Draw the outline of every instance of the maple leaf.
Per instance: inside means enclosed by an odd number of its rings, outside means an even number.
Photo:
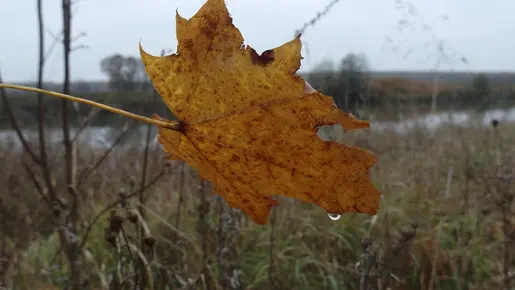
[[[272,206],[279,204],[271,196],[280,194],[318,205],[330,213],[357,212],[375,214],[378,207],[380,194],[369,179],[369,169],[376,161],[374,155],[368,151],[332,142],[325,142],[317,136],[317,126],[340,124],[347,130],[367,128],[368,122],[358,120],[351,115],[337,109],[332,98],[315,91],[308,93],[304,92],[305,81],[294,73],[300,68],[301,54],[300,36],[283,45],[258,55],[254,49],[243,44],[243,37],[234,25],[223,0],[208,0],[192,18],[187,20],[176,13],[176,30],[178,41],[177,53],[162,57],[150,56],[140,47],[141,56],[149,77],[166,104],[180,122],[179,131],[160,127],[158,140],[172,159],[181,159],[197,169],[201,177],[213,183],[215,192],[221,195],[231,207],[239,208],[259,224],[265,224]],[[168,121],[156,116],[160,121]]]

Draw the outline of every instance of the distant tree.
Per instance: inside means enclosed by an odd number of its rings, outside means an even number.
[[[102,72],[108,76],[109,80],[109,87],[114,90],[120,91],[137,90],[145,89],[149,87],[149,81],[145,71],[143,63],[137,58],[130,56],[126,57],[119,54],[114,55],[103,58],[100,64]]]
[[[490,101],[491,95],[491,87],[489,77],[485,74],[478,74],[473,78],[471,86],[471,101],[475,103],[479,104],[479,110],[485,109],[488,105]]]
[[[330,60],[324,60],[315,66],[312,71],[308,78],[308,81],[312,87],[322,92],[328,94],[332,93],[327,91],[330,89],[333,84],[334,80],[335,70],[333,62]]]
[[[342,60],[337,70],[334,68],[334,64],[330,60],[325,60],[315,66],[308,78],[308,80],[313,87],[323,93],[333,97],[337,106],[342,108],[347,111],[351,111],[355,113],[359,106],[362,102],[367,90],[369,81],[369,66],[366,56],[361,54],[349,53]]]
[[[337,80],[335,84],[336,88],[334,89],[335,93],[334,97],[337,99],[337,104],[345,110],[356,110],[361,103],[366,92],[369,80],[369,65],[366,56],[353,53],[348,53],[342,60],[336,75]]]

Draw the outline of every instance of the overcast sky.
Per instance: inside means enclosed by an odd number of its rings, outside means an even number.
[[[437,62],[438,42],[443,43],[451,63],[441,65],[442,69],[485,71],[513,71],[515,67],[515,0],[398,0],[340,0],[327,15],[314,26],[308,28],[302,38],[304,43],[302,71],[311,69],[323,60],[339,61],[348,52],[364,53],[368,57],[372,70],[433,70]],[[147,52],[159,55],[162,48],[175,51],[177,43],[175,35],[175,10],[188,19],[204,4],[204,0],[79,0],[74,7],[73,35],[84,33],[88,35],[76,41],[75,45],[87,45],[88,49],[79,49],[72,54],[72,80],[105,80],[99,68],[99,62],[103,57],[115,53],[138,56],[138,43],[140,39]],[[260,52],[277,46],[292,39],[295,30],[301,27],[328,4],[331,0],[226,0],[227,5],[236,25],[242,33],[246,42]],[[37,24],[35,0],[0,0],[0,34],[2,41],[0,48],[0,69],[6,82],[35,80],[37,73]],[[51,34],[59,35],[61,28],[60,0],[43,0],[47,48],[53,40]],[[62,51],[59,44],[48,59],[45,75],[47,81],[60,81],[62,77]],[[458,62],[463,57],[468,60],[468,65]],[[410,9],[409,4],[416,10]]]

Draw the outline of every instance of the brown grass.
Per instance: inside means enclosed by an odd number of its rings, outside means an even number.
[[[138,204],[136,179],[140,176],[142,149],[129,145],[119,146],[78,188],[84,207],[81,236],[75,238],[80,242],[88,231],[83,257],[84,289],[98,289],[107,285],[112,289],[134,289],[134,283],[154,289],[509,289],[514,286],[515,261],[514,198],[515,128],[514,124],[501,124],[497,127],[445,127],[431,134],[421,129],[404,135],[392,132],[374,133],[363,131],[333,137],[345,143],[370,149],[379,156],[379,163],[373,170],[374,183],[385,194],[379,213],[374,217],[358,214],[347,214],[335,223],[319,208],[280,197],[280,206],[274,209],[274,225],[256,226],[238,211],[228,208],[223,200],[209,193],[208,184],[200,184],[195,172],[180,162],[165,164],[160,147],[152,148],[149,154],[148,179],[164,175],[146,191],[145,218],[139,218]],[[34,183],[23,164],[28,158],[4,142],[0,147],[0,156],[4,173],[0,176],[0,273],[3,285],[17,289],[53,289],[51,285],[61,288],[65,286],[68,272],[56,233],[55,211],[67,211],[66,206],[48,205],[34,188]],[[79,154],[79,171],[94,163],[104,152],[81,144]],[[56,185],[62,183],[59,171],[62,166],[59,147],[50,148],[51,166],[56,172]],[[99,212],[113,201],[115,206],[102,214],[93,225],[89,226]],[[137,231],[137,225],[145,230]]]

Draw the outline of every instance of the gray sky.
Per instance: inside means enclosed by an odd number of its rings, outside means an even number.
[[[308,28],[302,38],[304,43],[303,60],[301,71],[312,69],[316,64],[326,59],[338,61],[349,52],[365,53],[373,70],[434,70],[437,60],[437,45],[433,39],[444,40],[453,64],[441,65],[441,69],[485,71],[513,71],[515,67],[515,24],[513,20],[514,0],[353,0],[340,0],[327,15],[314,26]],[[72,55],[72,80],[101,80],[105,78],[100,71],[99,62],[103,57],[115,53],[138,56],[138,43],[140,39],[147,52],[159,55],[162,48],[175,51],[177,43],[175,35],[175,9],[185,18],[191,17],[205,1],[198,0],[81,0],[74,7],[73,34],[87,33],[86,37],[80,38],[75,45],[84,44],[90,48],[75,51]],[[259,52],[279,45],[292,39],[295,30],[299,28],[325,7],[329,0],[226,0],[227,5],[236,25],[242,33],[246,42]],[[0,69],[6,82],[35,80],[37,73],[37,25],[35,0],[0,0],[0,34],[2,38],[0,49]],[[56,35],[61,31],[60,0],[44,0],[44,12],[46,29]],[[45,75],[47,81],[60,81],[62,77],[62,51],[59,45],[48,60]],[[469,61],[468,65],[458,63],[462,56]],[[47,48],[52,43],[52,37],[47,33]],[[417,10],[410,12],[409,3]],[[399,25],[404,20],[413,24]]]

